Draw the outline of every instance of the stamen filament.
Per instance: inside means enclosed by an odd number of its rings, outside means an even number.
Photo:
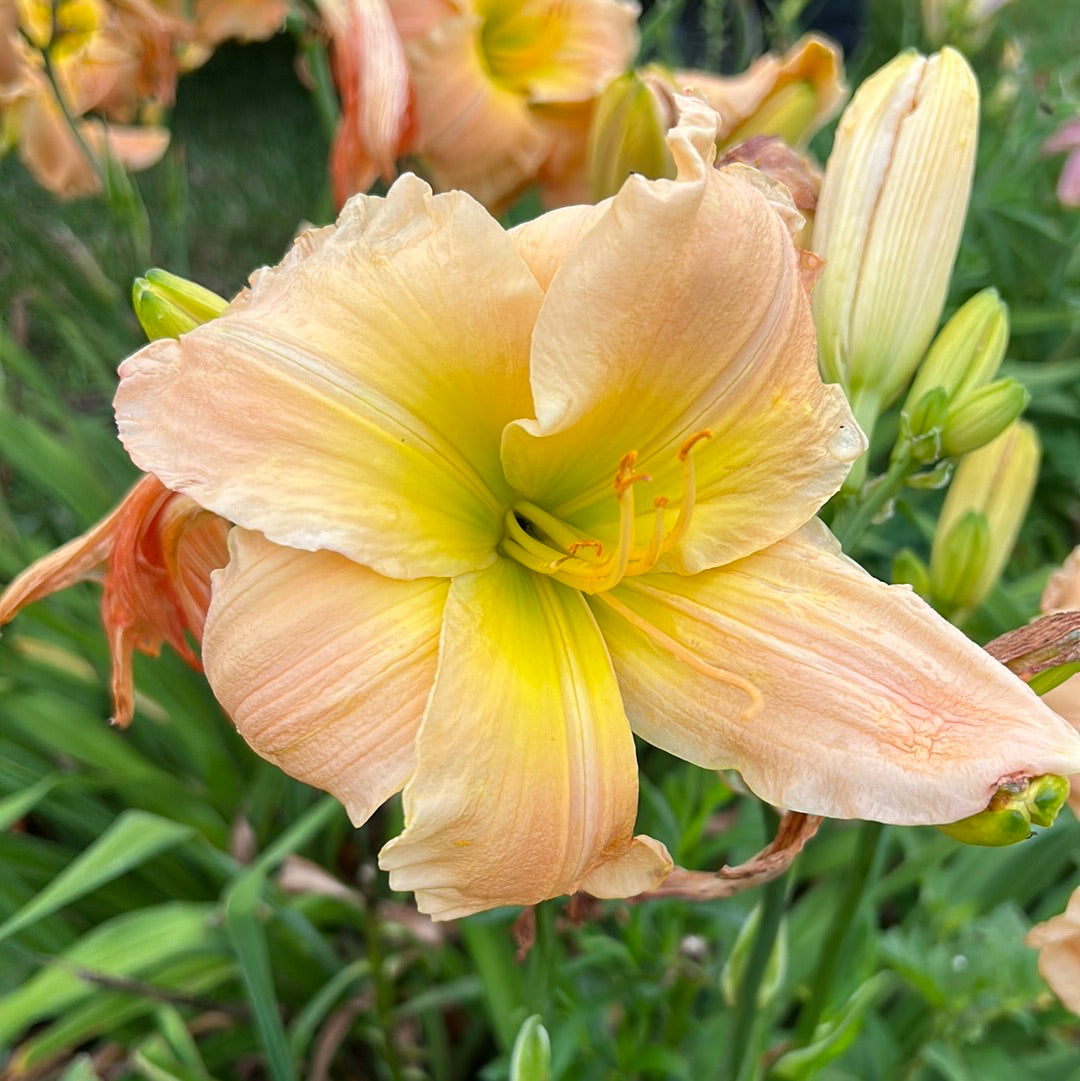
[[[759,713],[763,707],[763,698],[757,686],[743,677],[712,664],[642,617],[608,592],[596,594],[600,600],[661,648],[698,673],[743,693],[749,700],[747,706],[740,715],[740,720],[747,720]]]

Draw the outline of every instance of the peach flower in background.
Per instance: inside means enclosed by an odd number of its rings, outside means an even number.
[[[677,71],[673,78],[680,87],[703,96],[722,118],[717,138],[721,148],[732,146],[756,136],[778,136],[791,147],[804,147],[816,132],[838,114],[847,96],[841,52],[834,43],[815,35],[808,35],[797,42],[782,56],[767,53],[755,60],[745,72],[734,76],[716,76],[702,71]]]
[[[1041,976],[1067,1009],[1080,1016],[1080,887],[1072,895],[1065,912],[1033,927],[1025,938],[1026,944],[1039,950],[1038,967]]]
[[[117,508],[92,529],[33,564],[10,584],[0,599],[0,625],[8,622],[26,606],[83,580],[103,581],[102,618],[109,643],[112,665],[113,722],[123,727],[131,722],[134,708],[132,658],[135,649],[155,657],[166,642],[196,670],[201,666],[189,640],[200,643],[210,596],[210,573],[225,564],[228,523],[205,510],[188,498],[165,489],[155,477],[145,476],[134,486]]]
[[[704,768],[736,767],[763,800],[812,813],[904,823],[946,822],[981,811],[1003,778],[1080,770],[1080,737],[1022,683],[904,588],[882,585],[845,558],[814,516],[865,446],[839,388],[821,383],[809,304],[787,218],[743,166],[715,170],[716,113],[689,99],[670,140],[677,181],[629,180],[610,203],[552,212],[508,233],[465,193],[434,194],[414,176],[400,178],[385,198],[354,197],[334,226],[304,234],[278,267],[261,271],[223,315],[179,339],[156,341],[123,363],[116,404],[121,436],[136,463],[209,511],[235,522],[227,568],[215,575],[202,652],[212,689],[251,746],[294,776],[335,793],[357,825],[402,789],[406,828],[379,855],[393,888],[415,891],[421,909],[441,919],[584,889],[598,896],[628,896],[654,887],[672,868],[664,847],[633,832],[638,781],[631,732]]]
[[[319,0],[319,7],[331,35],[334,72],[342,113],[331,149],[330,172],[339,208],[351,194],[367,191],[378,177],[390,182],[397,174],[397,159],[409,150],[415,133],[411,86],[404,50],[385,0]]]
[[[405,49],[416,110],[416,134],[411,148],[422,160],[436,190],[462,188],[490,208],[503,206],[541,175],[552,185],[560,184],[568,170],[582,176],[591,104],[609,81],[629,67],[637,50],[637,6],[627,0],[389,0],[389,7]]]
[[[142,105],[170,103],[177,66],[143,63],[137,50],[149,41],[155,42],[155,55],[168,50],[162,39],[171,23],[151,9],[144,24],[137,10],[118,5],[108,6],[89,0],[70,0],[57,6],[54,21],[50,4],[29,1],[0,9],[0,147],[17,146],[20,158],[41,185],[66,198],[101,190],[101,173],[106,156],[132,171],[152,166],[168,148],[168,130],[153,124],[131,125]],[[40,49],[48,49],[57,87],[46,75]],[[123,122],[112,125],[83,115],[94,109]],[[153,94],[166,94],[166,98],[148,99]]]

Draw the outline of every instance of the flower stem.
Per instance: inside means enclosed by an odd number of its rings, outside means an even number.
[[[881,823],[863,822],[859,827],[855,850],[847,875],[847,883],[822,946],[811,984],[809,996],[799,1014],[793,1039],[797,1045],[804,1046],[811,1042],[828,1002],[834,971],[847,935],[862,901],[866,884],[876,860],[884,827]]]
[[[730,1043],[730,1067],[726,1076],[735,1081],[748,1081],[755,1074],[761,1019],[758,1008],[759,990],[775,945],[785,907],[788,875],[784,874],[764,886],[760,923],[747,961],[733,1013]],[[769,805],[762,803],[761,807],[765,823],[766,838],[774,836],[779,819],[776,813]]]
[[[911,470],[912,463],[910,454],[905,448],[891,460],[887,471],[863,490],[862,497],[857,503],[850,503],[843,507],[834,524],[833,530],[845,552],[849,555],[864,531],[898,493]]]

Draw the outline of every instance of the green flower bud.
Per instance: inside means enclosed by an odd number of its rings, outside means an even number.
[[[227,301],[211,291],[193,282],[155,267],[133,282],[132,299],[136,315],[149,340],[178,336],[220,315],[228,305]]]
[[[523,1022],[516,1037],[511,1057],[509,1076],[511,1081],[550,1081],[551,1071],[550,1039],[539,1015],[532,1015]]]
[[[1011,552],[1031,498],[1037,476],[1040,451],[1035,429],[1022,422],[1015,422],[990,443],[962,458],[944,502],[933,540],[930,563],[931,595],[939,609],[957,622],[984,600],[998,579]],[[968,516],[973,513],[985,519],[986,547],[980,556],[977,524]],[[967,525],[957,525],[967,517]]]
[[[1007,783],[999,788],[984,811],[954,823],[938,826],[938,829],[962,843],[985,846],[998,847],[1015,843],[1030,836],[1032,824],[1045,827],[1052,825],[1069,794],[1069,783],[1066,778],[1054,775],[1043,775],[1024,782]]]
[[[957,457],[976,450],[990,442],[1019,417],[1031,399],[1027,389],[1009,377],[981,387],[960,399],[956,407],[949,412],[941,437],[941,451],[947,457]]]
[[[597,101],[588,137],[586,169],[592,195],[595,201],[614,195],[632,172],[652,179],[676,176],[674,162],[666,142],[666,133],[675,121],[674,84],[658,69],[650,68],[642,71],[631,71],[609,83]]]
[[[1007,308],[994,289],[988,287],[969,299],[948,321],[938,334],[926,355],[911,386],[904,409],[910,413],[914,404],[935,387],[943,387],[950,404],[955,404],[972,392],[990,381],[998,371],[1008,343],[1009,331]]]
[[[932,550],[930,569],[930,594],[936,607],[946,615],[968,611],[982,600],[980,586],[989,555],[990,544],[988,523],[985,514],[976,510],[969,510],[950,524],[942,535],[940,522]],[[939,534],[944,538],[938,543]]]
[[[929,596],[930,590],[928,569],[923,561],[910,549],[905,548],[897,552],[892,562],[891,579],[894,584],[909,584],[919,596],[925,597]]]

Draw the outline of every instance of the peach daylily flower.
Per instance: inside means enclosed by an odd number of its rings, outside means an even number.
[[[365,192],[379,176],[390,182],[397,174],[396,161],[411,145],[415,128],[409,75],[403,47],[385,0],[318,0],[321,13],[331,33],[335,81],[338,87],[342,113],[330,154],[330,171],[339,208],[352,193]]]
[[[148,167],[161,158],[169,142],[169,132],[161,126],[128,124],[144,104],[155,106],[171,101],[176,64],[152,63],[148,50],[155,56],[169,53],[173,23],[144,4],[106,5],[89,0],[70,0],[54,9],[38,0],[29,0],[17,6],[0,5],[0,150],[17,144],[20,158],[41,185],[67,199],[101,190],[101,168],[107,156],[133,172]],[[49,50],[61,99],[47,77],[38,48]],[[92,110],[120,124],[83,116]]]
[[[716,115],[690,100],[670,139],[678,180],[631,178],[608,204],[552,212],[508,234],[466,193],[439,194],[407,174],[382,198],[355,196],[334,226],[304,234],[279,267],[263,270],[223,315],[178,339],[154,342],[123,363],[116,405],[121,437],[136,463],[208,509],[235,522],[227,567],[215,575],[202,655],[213,690],[249,744],[293,775],[335,793],[357,825],[402,788],[406,829],[379,854],[394,889],[415,891],[421,910],[444,919],[503,904],[526,904],[580,889],[609,898],[652,889],[672,868],[663,845],[633,833],[638,778],[631,733],[705,768],[736,767],[762,799],[805,812],[907,823],[947,822],[983,809],[1002,777],[1080,770],[1080,737],[1013,676],[904,588],[880,584],[843,556],[814,516],[865,445],[840,390],[819,378],[813,324],[788,223],[743,166],[714,170]]]
[[[1067,1009],[1080,1016],[1080,887],[1072,895],[1065,912],[1033,927],[1025,938],[1026,944],[1039,950],[1038,963],[1039,973]]]
[[[816,132],[838,114],[847,94],[840,51],[834,43],[816,35],[807,35],[794,44],[782,57],[768,53],[755,60],[745,72],[734,76],[718,76],[700,71],[678,71],[673,78],[677,84],[703,96],[722,118],[717,138],[722,149],[757,136],[778,136],[794,147],[804,147]]]
[[[197,670],[201,666],[188,638],[200,642],[210,597],[210,573],[227,562],[226,539],[229,524],[185,496],[169,491],[153,476],[142,476],[115,510],[86,533],[34,563],[8,586],[0,599],[0,626],[10,621],[24,607],[80,581],[103,581],[102,618],[109,641],[112,666],[113,723],[123,727],[130,723],[134,709],[132,659],[135,649],[156,657],[164,641]]]
[[[416,135],[412,148],[423,160],[436,190],[463,189],[490,208],[504,205],[546,169],[554,183],[569,163],[583,163],[591,103],[609,81],[630,66],[637,48],[637,5],[626,0],[387,0],[405,49],[416,108]]]

